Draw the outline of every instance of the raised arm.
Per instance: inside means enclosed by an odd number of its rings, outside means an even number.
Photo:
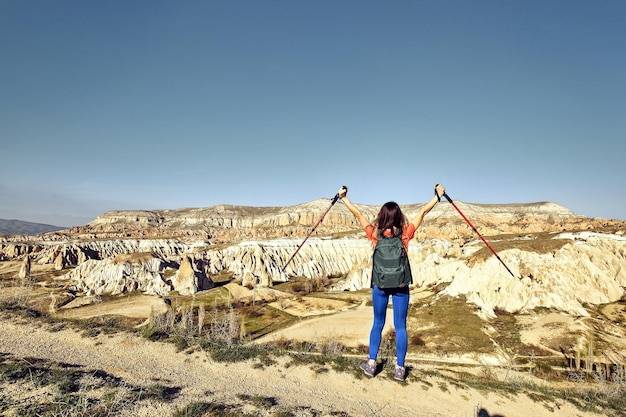
[[[347,197],[347,190],[348,189],[344,188],[340,191],[339,196],[342,200],[346,206],[355,216],[359,222],[364,231],[366,227],[370,225],[370,223],[360,211]]]
[[[428,202],[426,204],[410,222],[414,225],[416,229],[420,226],[426,214],[432,210],[432,209],[444,194],[445,190],[444,186],[440,184],[435,184],[435,194],[432,199]]]

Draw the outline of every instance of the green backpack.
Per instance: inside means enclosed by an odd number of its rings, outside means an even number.
[[[372,257],[372,275],[371,284],[373,288],[374,284],[380,288],[391,288],[402,287],[412,284],[412,275],[408,257],[402,239],[402,229],[397,229],[395,235],[388,237],[384,236],[383,231],[379,229],[377,230],[378,239]]]

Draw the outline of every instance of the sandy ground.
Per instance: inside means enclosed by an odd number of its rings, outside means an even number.
[[[520,325],[524,330],[520,330],[521,341],[528,345],[542,346],[544,349],[549,350],[556,354],[561,354],[558,350],[548,349],[546,342],[553,338],[558,337],[566,333],[584,332],[587,328],[581,321],[562,313],[547,313],[549,314],[530,316],[519,316],[518,321]]]
[[[204,351],[191,354],[177,352],[172,344],[152,342],[131,334],[101,335],[95,338],[87,338],[73,330],[51,331],[38,324],[11,319],[0,322],[0,351],[20,357],[33,357],[79,365],[88,369],[101,369],[134,384],[148,386],[158,381],[169,386],[182,388],[180,394],[174,401],[167,403],[154,402],[138,404],[135,408],[127,410],[129,416],[164,416],[194,401],[237,403],[237,394],[256,395],[275,398],[279,405],[287,407],[309,407],[329,415],[334,412],[344,412],[351,416],[366,416],[467,417],[476,416],[478,410],[482,409],[481,417],[519,417],[538,416],[597,417],[597,414],[584,414],[563,402],[551,412],[543,404],[534,402],[525,396],[512,397],[480,392],[456,387],[440,377],[427,373],[428,365],[407,364],[415,367],[405,384],[394,381],[389,375],[389,367],[374,378],[360,377],[350,373],[329,371],[320,373],[307,366],[286,366],[282,363],[261,368],[254,367],[252,362],[236,363],[215,363]],[[362,322],[363,329],[369,327],[368,320],[357,315],[368,309],[361,307],[336,316],[322,317],[303,321],[299,331],[305,331],[306,325],[339,328],[338,324],[352,315],[353,323]]]
[[[355,347],[361,345],[368,346],[370,328],[372,324],[372,308],[363,303],[357,307],[338,312],[330,316],[320,315],[307,318],[287,328],[278,331],[259,339],[258,342],[263,343],[283,339],[291,339],[315,342],[323,342],[331,340],[340,340],[345,345],[349,347]],[[388,309],[386,322],[384,331],[393,327],[392,309]]]
[[[122,298],[104,303],[98,303],[91,297],[80,297],[69,303],[55,313],[57,316],[63,318],[78,318],[85,319],[95,317],[99,317],[105,314],[110,314],[121,315],[133,318],[149,318],[151,314],[159,315],[163,314],[167,311],[168,307],[164,302],[162,298],[154,296],[140,296],[142,297]]]

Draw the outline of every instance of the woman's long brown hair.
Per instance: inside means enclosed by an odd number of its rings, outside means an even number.
[[[394,227],[401,229],[404,227],[407,221],[399,206],[396,202],[391,201],[384,204],[381,208],[376,219],[375,224],[377,228],[382,230],[391,229]]]

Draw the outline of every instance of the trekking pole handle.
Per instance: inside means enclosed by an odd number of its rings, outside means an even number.
[[[339,199],[341,194],[347,194],[348,188],[346,185],[342,185],[339,190],[333,199],[333,204]]]

